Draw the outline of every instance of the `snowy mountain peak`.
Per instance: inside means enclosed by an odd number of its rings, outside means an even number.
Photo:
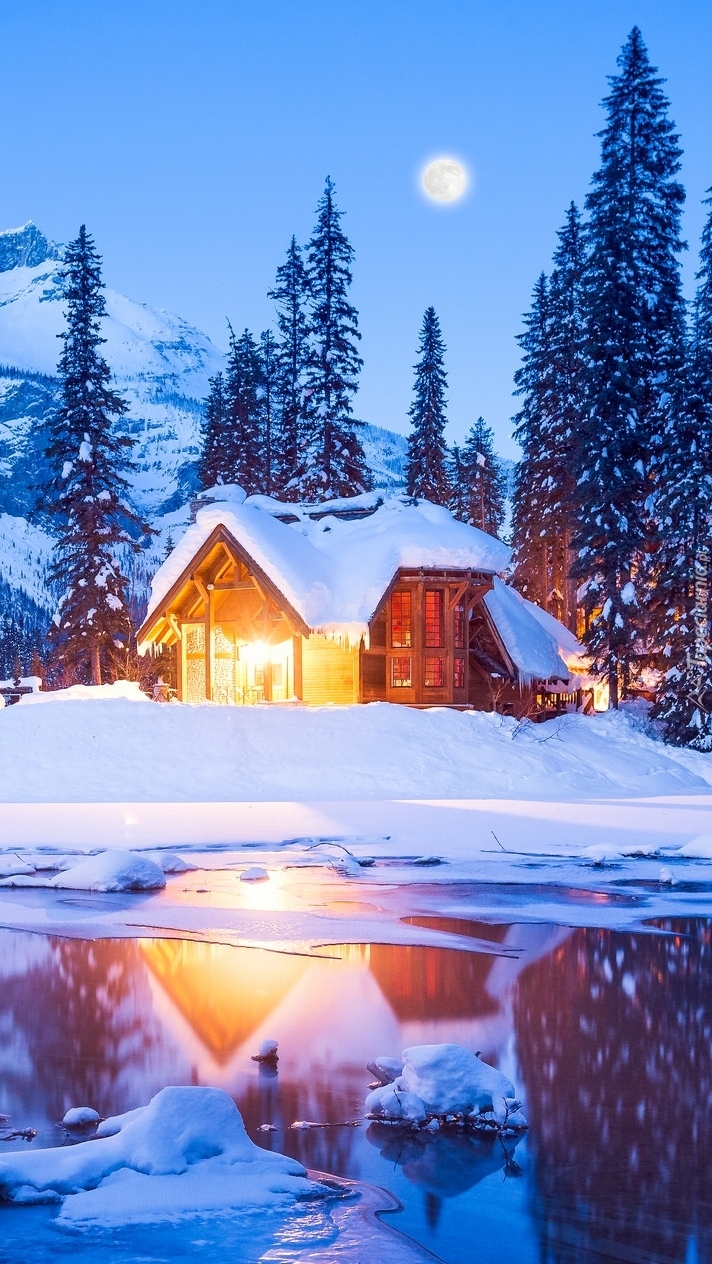
[[[22,227],[0,231],[0,272],[6,272],[18,267],[35,267],[49,260],[57,260],[61,258],[61,248],[56,244],[49,241],[31,220],[30,221]]]

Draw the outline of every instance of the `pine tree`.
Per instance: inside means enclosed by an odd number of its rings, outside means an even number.
[[[271,495],[279,488],[279,458],[280,422],[279,407],[280,379],[280,366],[275,338],[270,330],[261,332],[259,348],[259,381],[257,396],[261,403],[261,430],[263,455],[262,488],[265,494]]]
[[[703,229],[691,342],[688,351],[688,366],[685,384],[669,414],[660,457],[656,514],[659,524],[660,546],[656,553],[656,586],[651,612],[656,645],[660,647],[664,681],[652,714],[663,722],[666,740],[704,750],[712,750],[712,646],[710,642],[710,607],[712,508],[712,212]]]
[[[246,328],[238,339],[230,326],[230,340],[225,384],[226,420],[223,450],[223,460],[220,482],[240,484],[248,494],[264,491],[264,453],[262,428],[261,367],[258,348],[250,331]]]
[[[440,505],[447,505],[452,494],[448,474],[448,454],[444,436],[446,421],[446,395],[447,377],[444,366],[445,346],[442,338],[439,321],[434,309],[431,305],[425,311],[420,334],[418,362],[415,366],[414,398],[409,410],[413,428],[408,440],[408,453],[406,467],[406,485],[408,495],[426,499]]]
[[[540,278],[535,292],[534,307],[526,332],[520,338],[525,361],[515,378],[518,393],[524,396],[524,406],[515,420],[524,457],[517,473],[514,502],[514,538],[516,558],[516,581],[521,590],[557,617],[573,628],[576,612],[575,592],[569,577],[572,537],[576,529],[574,483],[574,452],[580,424],[583,339],[582,316],[583,233],[578,209],[572,202],[560,233],[550,281]]]
[[[495,452],[493,432],[480,416],[468,433],[462,449],[454,448],[450,460],[450,470],[451,494],[450,507],[455,517],[494,536],[499,536],[505,517],[506,477]]]
[[[305,390],[306,373],[309,361],[309,328],[307,310],[309,287],[306,272],[296,238],[292,237],[285,262],[277,271],[275,287],[268,292],[268,297],[276,303],[278,338],[276,350],[278,377],[279,433],[276,437],[276,453],[275,489],[280,493],[295,479],[305,438],[304,430]]]
[[[621,689],[625,695],[638,658],[645,653],[645,621],[646,551],[651,545],[650,495],[657,476],[656,463],[682,369],[684,342],[684,310],[680,286],[680,216],[685,193],[676,179],[681,153],[661,85],[636,26],[618,58],[620,73],[610,79],[611,90],[604,103],[608,117],[602,136],[602,160],[587,199],[589,252],[583,284],[586,331],[585,407],[578,447],[577,474],[580,518],[573,575],[587,585],[590,621],[585,640],[597,674],[608,681],[610,706],[617,707]]]
[[[548,548],[544,524],[546,498],[551,470],[545,439],[552,393],[550,343],[550,299],[548,278],[542,272],[535,285],[531,309],[525,317],[525,330],[518,338],[523,354],[522,366],[515,373],[515,393],[523,398],[522,408],[515,417],[515,435],[522,449],[522,455],[515,472],[513,500],[513,543],[515,558],[514,581],[519,591],[527,598],[547,610],[550,590]]]
[[[100,258],[84,225],[77,239],[68,246],[61,275],[68,322],[58,367],[62,402],[48,426],[49,444],[45,453],[53,475],[43,489],[38,511],[51,515],[57,540],[49,579],[64,589],[50,633],[55,668],[79,680],[98,684],[114,677],[128,649],[130,633],[125,579],[117,559],[120,550],[139,551],[135,535],[147,530],[127,504],[129,455],[133,441],[119,428],[128,406],[110,386],[110,370],[101,354],[101,321],[105,314]]]
[[[225,481],[224,476],[226,433],[228,425],[228,410],[224,378],[222,372],[218,372],[210,381],[210,392],[206,402],[202,430],[203,447],[198,469],[198,475],[201,487],[205,489]]]
[[[317,207],[317,223],[307,248],[307,278],[310,295],[310,354],[304,389],[306,444],[290,489],[305,499],[327,499],[361,493],[370,487],[370,478],[357,430],[361,423],[353,418],[351,401],[357,390],[362,361],[355,346],[360,338],[357,312],[347,299],[352,280],[351,267],[354,252],[340,225],[342,214],[335,205],[333,182],[327,178],[324,194]]]

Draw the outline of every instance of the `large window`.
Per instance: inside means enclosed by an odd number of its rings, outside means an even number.
[[[391,645],[396,648],[410,648],[412,644],[412,600],[410,591],[394,592],[391,598]]]
[[[410,657],[395,657],[391,659],[391,684],[393,688],[408,688],[412,687],[412,670]]]
[[[438,648],[444,645],[444,593],[442,589],[425,590],[425,648]]]
[[[465,649],[465,607],[462,602],[458,602],[455,607],[454,612],[454,645],[456,649]]]
[[[453,665],[453,684],[455,689],[463,689],[465,686],[465,659],[460,657],[455,657]]]
[[[444,659],[441,657],[425,657],[424,683],[426,687],[443,687],[444,683]]]

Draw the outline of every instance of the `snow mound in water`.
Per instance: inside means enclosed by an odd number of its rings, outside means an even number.
[[[421,1122],[430,1116],[469,1115],[473,1112],[492,1111],[494,1106],[514,1097],[514,1086],[501,1072],[481,1061],[479,1057],[463,1047],[454,1044],[412,1046],[403,1052],[403,1070],[393,1081],[373,1090],[366,1099],[366,1112],[377,1117]],[[378,1058],[376,1066],[393,1060]]]
[[[70,1147],[14,1153],[0,1158],[0,1197],[19,1203],[64,1201],[56,1222],[67,1227],[85,1225],[107,1227],[172,1220],[191,1215],[224,1212],[254,1207],[286,1207],[301,1199],[327,1195],[328,1189],[309,1180],[302,1165],[288,1157],[259,1148],[247,1136],[240,1113],[231,1098],[222,1090],[203,1087],[167,1087],[157,1094],[148,1105],[108,1121],[114,1133]]]
[[[712,834],[706,833],[698,836],[679,849],[678,855],[682,857],[712,860]]]
[[[53,887],[105,892],[151,890],[165,888],[166,880],[163,869],[152,860],[142,855],[126,851],[114,850],[98,854],[59,874],[48,883]]]

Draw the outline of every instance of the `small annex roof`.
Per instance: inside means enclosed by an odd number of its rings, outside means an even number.
[[[369,622],[399,568],[474,570],[494,575],[508,567],[511,552],[505,544],[477,529],[455,520],[448,510],[426,501],[375,493],[309,506],[280,502],[265,496],[247,497],[238,486],[212,488],[200,497],[205,505],[154,577],[147,618],[159,611],[163,600],[216,528],[222,526],[265,573],[311,630],[354,640],[367,633]]]
[[[553,633],[553,625],[578,645],[573,635],[552,617],[522,597],[518,592],[495,577],[493,589],[484,595],[483,601],[505,647],[517,670],[521,682],[557,680],[568,681],[570,674],[560,650],[560,641]]]

